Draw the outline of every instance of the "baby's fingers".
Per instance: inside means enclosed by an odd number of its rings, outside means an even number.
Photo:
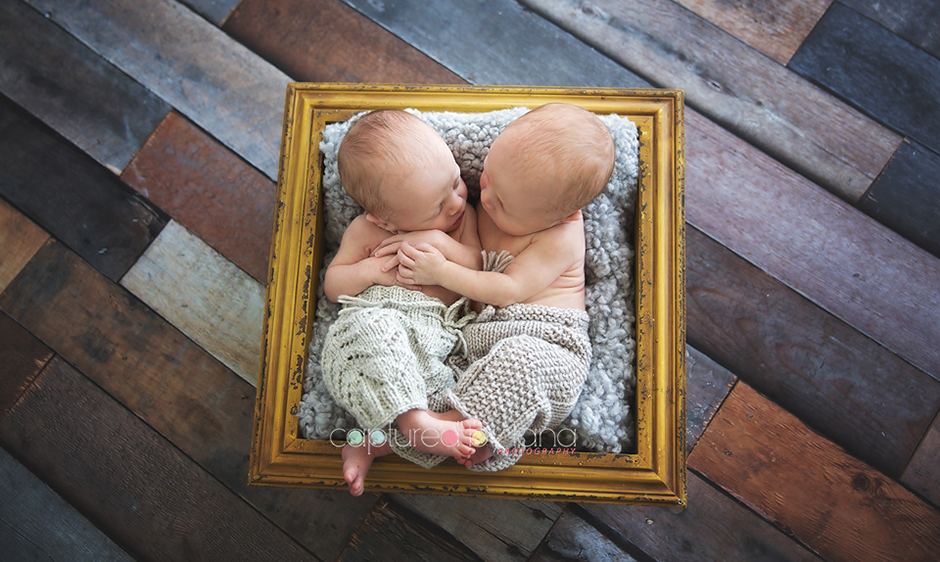
[[[383,264],[381,269],[382,273],[390,271],[395,268],[398,267],[400,262],[397,253],[387,261]]]
[[[401,242],[395,242],[384,245],[382,245],[386,243],[384,242],[378,246],[373,252],[373,257],[381,257],[397,253],[400,247]]]

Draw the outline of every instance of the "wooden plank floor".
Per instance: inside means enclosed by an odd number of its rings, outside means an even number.
[[[735,0],[385,0],[88,0],[0,0],[0,460],[0,558],[7,560],[713,560],[934,561],[940,548],[940,105],[940,10],[934,0],[784,0],[776,3]],[[247,487],[248,453],[285,84],[294,81],[667,87],[686,90],[689,506],[685,509],[370,494],[354,499],[342,492]]]

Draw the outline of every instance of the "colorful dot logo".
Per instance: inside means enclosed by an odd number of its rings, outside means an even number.
[[[364,439],[363,433],[357,429],[349,431],[347,435],[347,440],[350,445],[354,446],[358,446],[362,444]]]
[[[471,440],[474,446],[478,447],[483,445],[487,442],[487,438],[484,432],[480,430],[476,430],[471,436]]]
[[[373,430],[369,436],[370,442],[373,446],[378,447],[383,445],[387,442],[387,437],[384,431],[380,430]]]

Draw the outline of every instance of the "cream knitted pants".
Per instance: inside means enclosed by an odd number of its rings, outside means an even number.
[[[476,320],[464,328],[469,365],[463,373],[459,373],[456,387],[444,391],[447,401],[465,416],[481,420],[487,440],[486,445],[495,453],[484,462],[470,466],[471,470],[492,471],[505,469],[519,461],[525,446],[524,439],[527,434],[536,435],[561,423],[575,405],[588,372],[592,353],[588,332],[588,316],[585,311],[526,304],[516,304],[503,308],[486,307]]]

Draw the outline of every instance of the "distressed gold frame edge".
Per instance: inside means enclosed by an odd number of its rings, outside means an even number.
[[[323,244],[316,244],[322,235],[319,148],[310,138],[327,121],[344,119],[354,112],[382,107],[413,107],[422,111],[480,112],[520,105],[532,107],[555,100],[576,103],[596,112],[648,117],[652,133],[641,139],[641,174],[636,226],[636,391],[637,453],[620,455],[591,453],[529,459],[502,473],[473,473],[455,464],[427,471],[396,458],[382,458],[370,472],[366,490],[378,492],[410,492],[621,503],[686,505],[685,407],[685,324],[684,115],[683,94],[680,90],[646,89],[332,84],[291,83],[287,90],[279,167],[277,203],[269,270],[261,355],[249,467],[249,485],[344,488],[338,448],[325,441],[299,439],[295,412],[302,386]],[[628,104],[635,113],[621,111]]]

